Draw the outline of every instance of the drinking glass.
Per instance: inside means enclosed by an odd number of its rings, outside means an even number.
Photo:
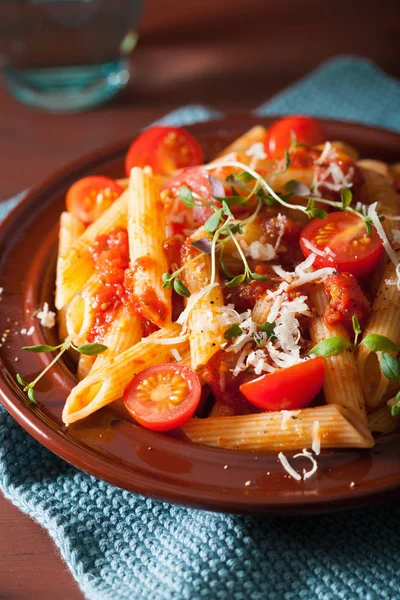
[[[126,85],[129,79],[127,56],[135,47],[137,37],[135,31],[144,0],[0,0],[0,63],[5,84],[11,94],[26,104],[52,111],[71,112],[89,108],[105,102]]]

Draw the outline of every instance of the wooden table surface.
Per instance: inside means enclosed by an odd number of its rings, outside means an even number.
[[[304,0],[300,3],[287,0],[190,0],[192,2],[148,0],[141,24],[141,38],[132,58],[132,79],[126,90],[110,104],[90,112],[73,115],[52,115],[36,111],[17,103],[0,86],[0,151],[1,165],[0,198],[4,199],[37,182],[75,157],[103,145],[129,135],[176,107],[191,102],[207,104],[226,111],[253,108],[288,84],[303,76],[323,60],[338,54],[352,53],[366,56],[376,61],[389,73],[400,77],[400,63],[397,58],[398,14],[398,0],[386,0],[377,4],[374,0],[334,1]],[[0,496],[0,599],[49,600],[58,597],[64,600],[76,600],[83,597],[45,531]]]

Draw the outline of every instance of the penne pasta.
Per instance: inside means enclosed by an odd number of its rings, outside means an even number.
[[[107,346],[107,350],[97,356],[93,366],[93,371],[100,369],[121,353],[140,342],[143,333],[141,321],[139,317],[131,315],[126,308],[121,307],[116,315],[104,340],[104,344]]]
[[[95,306],[96,302],[95,298],[102,285],[96,274],[92,275],[83,286],[79,292],[74,296],[68,306],[66,313],[66,325],[68,334],[75,345],[79,345],[85,343],[92,328],[95,317]]]
[[[77,370],[77,376],[79,380],[81,380],[88,376],[91,371],[97,356],[92,356],[80,354],[79,358]]]
[[[67,255],[61,258],[57,273],[56,292],[56,308],[59,310],[65,306],[81,288],[93,273],[94,269],[93,260],[90,252],[90,248],[97,236],[107,234],[114,229],[119,228],[126,228],[127,224],[127,192],[124,192],[105,212],[83,232],[70,249]]]
[[[313,445],[313,430],[315,421],[319,424],[319,441],[321,448],[341,448],[346,447],[369,448],[374,445],[373,438],[363,421],[359,421],[350,411],[337,404],[303,409],[299,411],[288,411],[284,415],[281,411],[239,416],[216,417],[203,419],[193,419],[184,425],[182,429],[187,437],[193,442],[208,446],[238,450],[279,451],[284,450],[301,450]]]
[[[188,345],[185,340],[172,346],[168,344],[159,344],[160,340],[179,337],[181,329],[178,324],[173,324],[168,327],[157,331],[109,361],[100,368],[91,373],[74,388],[67,399],[62,416],[63,422],[68,425],[85,417],[116,400],[122,397],[125,388],[135,375],[151,365],[170,362],[174,360],[170,351],[171,347],[184,352]]]
[[[217,158],[233,153],[245,153],[253,144],[264,141],[267,132],[266,129],[262,126],[255,126],[235,140],[222,151],[217,155]]]
[[[327,404],[339,404],[346,408],[361,421],[365,421],[366,417],[365,400],[353,350],[350,346],[340,354],[333,356],[325,357],[324,393]],[[343,326],[328,327],[321,316],[312,319],[310,327],[310,333],[312,341],[316,344],[330,337],[338,336],[346,340],[350,343],[349,335]],[[312,299],[319,315],[323,314],[328,303],[326,295],[322,286],[317,286],[312,295]]]
[[[138,302],[140,311],[144,317],[159,327],[163,326],[171,321],[171,290],[162,286],[162,274],[168,271],[168,264],[163,248],[166,228],[164,208],[158,196],[151,169],[142,169],[136,166],[131,173],[128,194],[128,230],[132,278],[132,293]]]
[[[373,432],[390,434],[400,429],[400,417],[393,417],[391,413],[391,408],[386,404],[376,409],[368,415],[368,428]]]

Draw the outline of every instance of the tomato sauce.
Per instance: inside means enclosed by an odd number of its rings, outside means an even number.
[[[151,270],[156,264],[153,258],[146,256],[142,256],[135,260],[133,266],[126,270],[124,281],[127,294],[127,301],[130,303],[133,313],[141,316],[146,319],[154,320],[162,322],[166,320],[168,313],[167,307],[158,297],[154,289],[149,286],[145,285],[142,293],[138,297],[135,292],[135,282],[136,278],[144,279],[147,271]]]
[[[324,287],[329,299],[329,303],[323,316],[325,322],[329,325],[343,324],[352,332],[352,316],[355,315],[361,325],[364,323],[370,311],[370,305],[355,277],[349,273],[338,274],[330,275],[324,282]]]

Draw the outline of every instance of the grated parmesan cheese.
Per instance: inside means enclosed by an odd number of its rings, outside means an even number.
[[[269,244],[264,244],[259,241],[252,241],[249,246],[242,238],[239,242],[242,249],[246,257],[250,257],[255,260],[265,261],[269,261],[276,258],[276,254],[275,250],[273,246]]]
[[[281,429],[283,430],[287,430],[288,428],[288,424],[293,417],[297,416],[300,412],[300,410],[295,411],[283,410],[280,412],[284,415],[282,416]]]
[[[369,206],[368,211],[368,217],[370,217],[376,229],[378,234],[382,241],[385,250],[391,260],[396,267],[400,264],[397,256],[390,244],[388,239],[377,214],[376,208],[377,206],[377,201]]]
[[[322,186],[331,191],[339,192],[344,188],[350,188],[353,184],[354,168],[350,167],[347,173],[345,174],[338,163],[333,161],[337,155],[336,151],[329,142],[326,142],[323,150],[317,162],[320,166],[324,165],[328,162],[327,168],[325,170],[321,171],[314,170],[314,175],[312,184],[313,196],[317,197],[317,198],[322,196],[319,188]],[[330,177],[332,181],[328,181]]]
[[[264,144],[261,142],[256,142],[249,147],[245,153],[247,157],[248,156],[254,158],[258,160],[263,160],[267,158],[266,154],[264,150]]]
[[[302,241],[305,247],[310,250],[310,251],[316,255],[327,258],[328,260],[333,261],[332,256],[335,256],[329,247],[327,247],[323,250],[320,249],[310,241],[304,238],[303,237]]]
[[[49,306],[47,302],[44,302],[43,308],[41,310],[37,312],[36,316],[40,321],[40,322],[43,327],[50,328],[54,327],[55,323],[56,314],[53,312],[49,310]]]
[[[289,462],[285,455],[281,451],[278,455],[278,458],[286,472],[293,478],[298,481],[303,480],[305,481],[310,478],[314,475],[318,468],[317,462],[310,452],[303,448],[303,451],[293,456],[293,459],[300,458],[300,457],[309,459],[312,465],[310,470],[303,469],[303,473],[302,475],[295,470]]]
[[[321,445],[320,426],[319,421],[315,421],[313,422],[312,431],[312,451],[317,455],[321,454],[320,453]]]
[[[400,229],[397,228],[392,230],[392,238],[394,243],[396,244],[400,243]]]
[[[182,360],[182,356],[180,354],[177,349],[170,349],[170,352],[174,359],[178,362],[180,362]]]
[[[178,324],[182,325],[182,332],[184,333],[189,316],[193,308],[201,298],[202,298],[207,294],[215,287],[220,283],[214,282],[215,283],[209,284],[202,289],[195,293],[190,296],[188,300],[186,308],[182,312],[177,320]]]

